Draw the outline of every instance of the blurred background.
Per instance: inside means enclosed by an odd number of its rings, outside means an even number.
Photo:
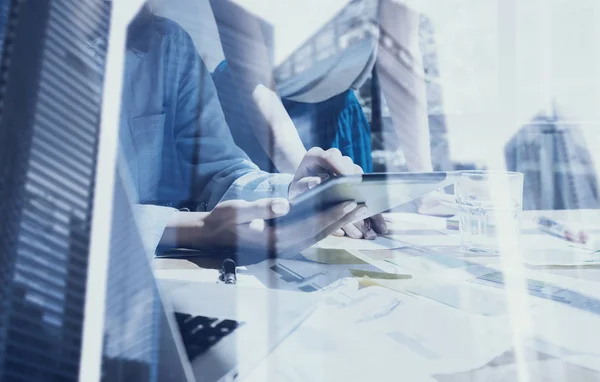
[[[595,0],[563,1],[432,0],[393,2],[417,21],[410,37],[392,33],[393,45],[378,29],[378,0],[333,0],[325,3],[315,0],[288,0],[284,2],[264,0],[235,0],[234,4],[247,12],[247,16],[260,21],[280,93],[289,83],[300,82],[312,70],[322,70],[325,62],[367,39],[379,39],[379,54],[389,46],[399,45],[398,66],[408,71],[417,64],[426,92],[426,108],[433,170],[469,169],[507,169],[526,172],[526,194],[532,194],[529,200],[537,199],[543,190],[556,189],[555,196],[541,203],[525,202],[525,208],[550,208],[597,207],[597,187],[595,178],[600,152],[594,149],[600,142],[598,107],[600,74],[600,48],[595,42],[599,33],[600,4]],[[377,73],[379,66],[373,66],[362,84],[354,91],[371,126],[373,171],[407,171],[407,153],[401,146],[403,127],[410,119],[394,123]],[[192,36],[207,66],[212,70],[224,59],[216,25],[207,2],[155,0],[158,12],[179,22]],[[411,98],[411,88],[397,87],[405,99]],[[197,12],[189,12],[192,2]],[[361,60],[350,64],[365,65]],[[585,194],[567,196],[568,192]],[[568,199],[580,198],[576,204]]]

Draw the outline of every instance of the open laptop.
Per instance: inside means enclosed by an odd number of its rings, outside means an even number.
[[[159,280],[162,293],[163,304],[167,313],[172,319],[169,323],[185,364],[187,362],[196,381],[216,381],[233,379],[245,375],[255,367],[309,315],[317,300],[314,294],[266,289],[238,287],[230,285]]]
[[[104,339],[101,371],[110,381],[151,380],[225,381],[233,379],[250,371],[295,329],[311,312],[316,305],[317,294],[246,287],[218,283],[218,274],[213,282],[200,282],[171,278],[155,278],[152,269],[152,261],[138,231],[144,223],[136,219],[135,205],[130,203],[127,169],[121,162],[117,170],[113,195],[113,212],[111,224],[110,255],[106,277],[106,305],[103,332]]]

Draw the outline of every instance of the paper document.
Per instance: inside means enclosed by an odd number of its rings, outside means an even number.
[[[525,249],[521,252],[523,257],[523,262],[529,265],[536,266],[600,266],[600,254],[574,248],[558,248],[554,249]]]
[[[329,236],[315,245],[316,248],[333,249],[342,249],[363,250],[386,249],[398,248],[406,245],[402,242],[398,242],[392,239],[380,236],[373,240],[361,240],[344,237]]]
[[[421,296],[430,299],[459,310],[477,315],[495,317],[506,316],[508,312],[504,294],[500,292],[493,293],[483,287],[478,287],[474,285],[468,285],[464,282],[448,283],[437,283],[426,282],[415,285],[409,285],[404,289]],[[386,286],[392,284],[382,280],[381,284]]]
[[[369,258],[372,261],[385,261],[393,264],[399,267],[401,272],[404,271],[414,275],[421,275],[435,273],[451,269],[469,266],[473,264],[466,260],[450,255],[430,253],[424,249],[406,247],[408,248],[377,250],[365,250],[360,252],[365,258]]]
[[[430,377],[425,363],[414,352],[398,346],[396,342],[388,336],[365,330],[364,325],[368,322],[376,322],[379,317],[389,314],[402,306],[402,300],[397,295],[381,294],[374,288],[358,289],[358,283],[347,279],[339,282],[325,294],[321,294],[321,303],[308,319],[277,348],[245,381],[257,382],[270,381],[303,382],[347,382],[382,381],[389,380],[391,376],[402,376],[405,380],[419,382],[436,381]]]
[[[452,246],[456,247],[460,247],[460,236],[457,234],[450,235],[438,232],[433,232],[429,230],[408,230],[406,231],[397,231],[388,237],[393,240],[408,245],[426,247]]]
[[[483,367],[464,372],[449,374],[442,374],[434,376],[438,382],[478,382],[497,381],[501,380],[506,381],[518,381],[520,376],[519,371],[518,360],[527,363],[521,367],[527,369],[528,377],[527,381],[544,382],[581,381],[595,381],[599,379],[600,375],[595,371],[585,367],[569,361],[569,357],[558,358],[537,349],[527,347],[523,358],[519,359],[516,357],[514,349],[506,352],[495,358]]]
[[[530,278],[525,279],[525,290],[522,292],[538,297],[550,300],[558,303],[565,304],[572,308],[578,309],[600,315],[600,300],[592,296],[587,295],[574,290],[570,290],[556,283]],[[494,272],[479,276],[468,281],[497,288],[505,288],[505,276],[500,272]]]
[[[511,347],[510,325],[505,318],[494,318],[472,315],[420,297],[397,293],[380,287],[369,288],[326,295],[316,310],[261,366],[251,381],[274,380],[309,381],[366,381],[389,380],[393,375],[408,381],[436,380],[429,377],[433,373],[455,373],[481,367]]]
[[[410,278],[409,274],[398,272],[396,265],[389,264],[386,270],[360,260],[355,264],[347,264],[351,260],[345,255],[341,256],[344,260],[338,264],[326,264],[312,261],[302,255],[299,255],[291,259],[271,259],[242,269],[239,273],[255,276],[263,284],[270,288],[274,288],[312,292],[317,291],[341,279],[349,277],[358,277],[403,279]],[[340,260],[340,255],[336,252],[337,259]]]
[[[355,264],[366,264],[367,262],[345,249],[310,247],[301,253],[307,260],[324,264],[348,264],[346,265]]]
[[[597,329],[600,325],[600,316],[592,311],[597,309],[597,301],[590,303],[589,296],[576,292],[572,295],[566,295],[572,291],[562,292],[571,301],[575,301],[574,305],[567,303],[559,303],[549,300],[541,300],[536,302],[536,306],[531,309],[531,320],[536,324],[532,326],[532,336],[543,339],[550,343],[558,345],[565,349],[569,350],[568,359],[572,362],[600,371],[600,349],[598,345],[600,340],[600,333]],[[593,358],[597,362],[590,362]]]

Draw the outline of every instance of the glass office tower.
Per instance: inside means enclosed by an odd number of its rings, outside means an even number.
[[[105,45],[95,42],[109,33],[110,3],[97,1],[61,0],[13,0],[8,7],[0,79],[0,304],[0,381],[65,381],[78,380],[93,194],[105,60]]]
[[[5,29],[7,22],[10,0],[0,0],[0,57],[2,53],[5,34]]]

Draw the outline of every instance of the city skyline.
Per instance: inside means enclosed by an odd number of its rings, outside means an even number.
[[[584,136],[589,141],[600,144],[598,129],[600,118],[600,109],[594,106],[600,96],[595,89],[600,82],[600,65],[594,64],[600,60],[600,49],[587,49],[586,42],[599,33],[598,29],[600,12],[585,12],[600,7],[600,3],[588,0],[574,8],[567,2],[553,1],[544,8],[534,1],[519,2],[512,19],[500,19],[500,4],[495,0],[420,0],[404,0],[403,3],[427,15],[435,27],[438,52],[440,78],[449,133],[450,156],[453,162],[484,162],[498,169],[504,168],[503,147],[515,133],[554,98],[558,98],[572,117],[581,123]],[[325,8],[305,7],[301,12],[295,11],[302,0],[286,0],[287,8],[273,1],[247,0],[234,0],[239,4],[268,21],[274,26],[276,65],[284,60],[350,1],[333,1]],[[499,98],[499,79],[507,69],[499,66],[500,42],[499,37],[515,29],[519,37],[512,54],[519,70],[518,77],[512,79],[516,84],[516,92],[509,98]],[[497,124],[498,107],[510,107],[516,102],[516,114],[510,123]],[[569,36],[579,36],[581,43],[571,45]],[[593,152],[595,165],[600,167],[600,154]],[[530,65],[538,57],[537,65]]]

